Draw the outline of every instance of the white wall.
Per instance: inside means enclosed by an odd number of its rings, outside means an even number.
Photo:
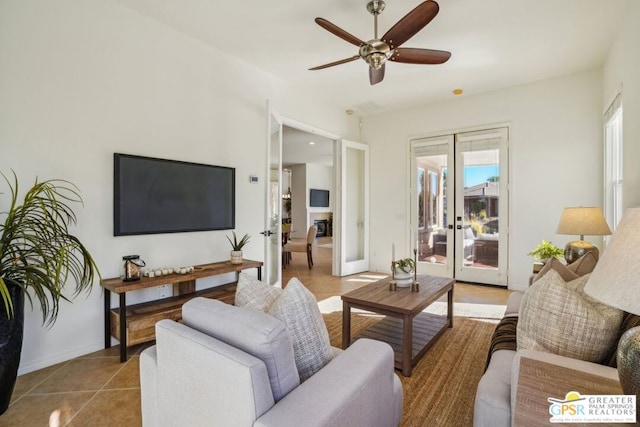
[[[371,167],[371,267],[378,271],[386,271],[391,256],[389,241],[409,251],[409,169],[409,136],[425,136],[507,122],[510,126],[510,180],[509,288],[525,289],[532,267],[532,259],[526,254],[544,238],[562,247],[576,236],[558,236],[555,231],[563,208],[567,206],[591,205],[602,206],[602,118],[601,71],[593,70],[576,74],[474,96],[454,98],[450,101],[374,116],[363,118],[362,140],[370,145]]]
[[[308,228],[313,225],[312,214],[317,213],[331,212],[332,207],[327,208],[309,207],[310,201],[309,192],[310,188],[330,190],[330,196],[333,197],[333,168],[331,167],[313,164],[300,164],[291,166],[292,194],[292,230],[296,233],[291,237],[298,238],[305,238]]]
[[[236,167],[236,225],[239,233],[249,233],[254,237],[245,250],[246,258],[263,260],[263,240],[258,233],[264,228],[266,128],[265,100],[269,98],[281,114],[351,139],[357,135],[356,118],[346,116],[342,108],[332,106],[321,96],[288,86],[285,82],[228,56],[113,1],[58,0],[54,1],[8,0],[0,2],[0,171],[7,173],[14,168],[24,188],[36,179],[62,178],[76,183],[82,191],[85,207],[77,209],[79,223],[75,232],[91,251],[104,277],[120,276],[122,255],[139,254],[152,266],[197,264],[228,259],[229,250],[224,231],[141,236],[113,237],[112,212],[112,153],[120,152]],[[71,304],[63,304],[57,323],[49,330],[42,328],[39,307],[27,311],[20,374],[103,348],[103,316],[101,287],[97,284],[89,296],[81,295]],[[127,296],[132,301],[157,297],[161,290],[151,290]],[[249,184],[249,174],[260,177],[260,185]],[[6,207],[6,196],[0,196],[0,212]]]
[[[625,207],[640,207],[640,169],[638,165],[640,158],[640,106],[640,50],[637,42],[640,38],[640,2],[630,2],[629,8],[625,16],[625,20],[613,45],[604,67],[603,79],[604,95],[602,107],[604,113],[618,92],[622,92],[623,108],[623,181],[623,201]]]
[[[291,180],[292,184],[291,188],[292,194],[292,232],[296,232],[291,237],[300,238],[305,238],[307,229],[308,229],[307,220],[308,197],[307,184],[307,169],[305,164],[291,166]]]
[[[332,199],[334,195],[333,174],[334,172],[333,167],[313,164],[307,164],[307,192],[308,194],[310,189],[321,189],[330,191],[330,196],[329,207],[309,207],[309,213],[320,212],[331,212],[333,207],[332,203]],[[309,226],[313,224],[310,220]]]

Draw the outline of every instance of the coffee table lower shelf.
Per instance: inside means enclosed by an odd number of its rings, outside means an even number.
[[[440,335],[449,327],[450,322],[446,315],[437,315],[423,312],[413,318],[412,329],[412,347],[411,364],[413,367],[426,352]],[[392,348],[394,352],[395,368],[399,369],[403,369],[403,359],[404,355],[403,344],[403,319],[396,317],[386,316],[370,327],[360,332],[355,338],[370,338],[388,343]]]

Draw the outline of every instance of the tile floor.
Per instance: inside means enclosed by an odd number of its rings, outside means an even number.
[[[34,372],[19,377],[13,395],[12,402],[7,412],[0,417],[0,427],[61,426],[141,426],[139,375],[139,354],[145,346],[131,349],[128,362],[119,363],[119,347],[115,346]],[[331,248],[315,247],[314,252],[314,268],[308,270],[305,253],[294,253],[291,264],[283,271],[284,284],[291,277],[298,277],[316,296],[318,300],[342,294],[365,284],[370,280],[364,275],[357,275],[340,278],[331,276]],[[510,291],[504,289],[466,284],[456,284],[455,301],[482,304],[505,304]],[[326,244],[328,239],[324,239],[320,244]]]

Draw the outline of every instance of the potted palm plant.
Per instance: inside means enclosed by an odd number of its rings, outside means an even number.
[[[226,236],[230,244],[231,244],[232,250],[230,254],[230,260],[231,264],[242,264],[243,260],[243,254],[242,249],[248,242],[250,238],[250,234],[246,234],[238,241],[235,231],[233,231],[233,240],[228,236]]]
[[[41,310],[44,324],[51,327],[59,316],[60,300],[71,301],[63,292],[66,283],[71,282],[75,285],[71,298],[91,288],[99,271],[91,255],[79,239],[70,233],[69,227],[76,223],[76,217],[71,207],[72,203],[82,203],[78,188],[69,182],[61,180],[36,181],[20,202],[18,198],[18,180],[14,172],[13,182],[0,172],[11,191],[7,211],[0,213],[0,292],[2,303],[0,310],[0,414],[4,413],[9,405],[17,374],[23,337],[24,305],[25,295],[33,308],[34,299]]]

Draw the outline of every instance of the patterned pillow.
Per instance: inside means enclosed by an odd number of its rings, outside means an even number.
[[[594,254],[591,252],[587,252],[577,260],[572,263],[568,265],[568,268],[579,276],[581,276],[592,272],[596,265],[597,261]]]
[[[562,279],[566,282],[577,279],[581,276],[577,274],[566,265],[560,262],[557,258],[552,258],[546,262],[540,271],[533,279],[533,284],[539,280],[552,270],[559,274]]]
[[[282,293],[269,309],[270,314],[284,322],[290,338],[293,344],[294,356],[301,382],[309,378],[327,364],[333,358],[327,329],[314,296],[297,278],[291,278],[287,285]]]
[[[605,359],[611,347],[616,345],[617,334],[623,317],[623,312],[600,302],[585,294],[583,289],[590,275],[588,274],[567,283],[555,270],[551,270],[526,290],[521,305],[517,330],[517,347],[538,350],[583,360],[599,363]]]
[[[567,266],[555,258],[550,259],[543,267],[538,274],[534,277],[532,282],[534,283],[545,275],[549,270],[554,270],[567,282],[592,272],[595,268],[596,262],[595,256],[591,252],[587,252],[577,260]]]
[[[281,289],[269,285],[246,274],[241,272],[239,276],[235,297],[235,305],[249,308],[257,311],[268,312],[269,308],[282,292]]]

